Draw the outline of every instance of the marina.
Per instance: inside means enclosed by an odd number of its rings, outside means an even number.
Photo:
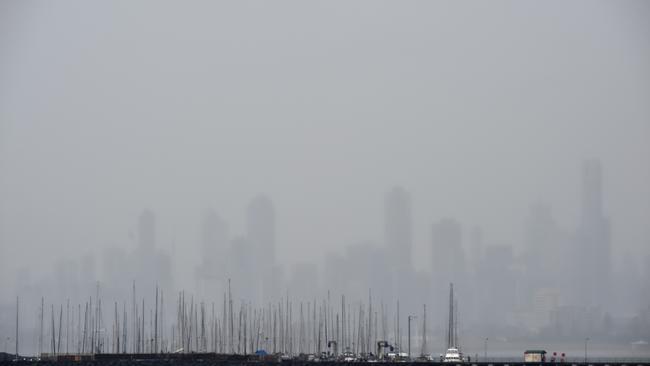
[[[60,356],[55,358],[41,359],[35,358],[3,359],[0,352],[0,365],[89,365],[173,365],[177,366],[210,365],[273,365],[281,364],[295,366],[314,364],[326,366],[381,363],[387,365],[421,365],[425,363],[432,366],[440,366],[452,364],[470,366],[508,366],[553,365],[580,366],[650,366],[650,359],[634,358],[627,359],[613,358],[609,359],[589,360],[585,362],[576,361],[560,362],[524,362],[524,359],[503,359],[486,362],[451,363],[447,361],[426,361],[422,360],[406,361],[387,360],[383,361],[357,359],[349,361],[342,359],[315,359],[309,360],[303,356],[292,358],[283,358],[276,355],[265,356],[251,355],[231,355],[212,353],[175,354],[104,354],[73,356]]]
[[[38,354],[30,356],[21,355],[17,342],[15,353],[0,352],[0,365],[32,364],[47,365],[69,364],[82,365],[137,365],[157,364],[182,365],[206,364],[219,365],[276,364],[299,365],[317,363],[326,365],[374,363],[491,366],[535,365],[540,364],[621,366],[650,365],[650,358],[588,357],[586,338],[583,358],[539,349],[525,350],[522,357],[488,357],[486,348],[482,358],[463,353],[459,336],[458,300],[454,294],[454,285],[450,282],[446,336],[446,350],[437,356],[427,352],[427,307],[423,304],[420,332],[416,346],[412,339],[412,324],[419,316],[407,315],[407,339],[403,342],[399,300],[395,305],[396,313],[389,313],[384,302],[373,302],[372,291],[368,291],[367,302],[349,301],[344,294],[335,302],[329,294],[322,301],[294,302],[287,296],[280,301],[259,308],[242,300],[236,308],[230,284],[219,310],[214,302],[209,305],[181,292],[177,295],[173,320],[165,310],[163,292],[156,286],[154,304],[147,309],[145,298],[138,298],[135,283],[132,288],[132,303],[129,312],[125,303],[120,307],[116,301],[106,312],[98,288],[96,297],[76,306],[69,303],[49,306],[50,320],[46,320],[47,306],[42,298],[37,321],[39,325]],[[16,299],[16,340],[20,331],[20,299]]]

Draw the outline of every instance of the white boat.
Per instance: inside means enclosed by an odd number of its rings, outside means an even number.
[[[355,355],[351,351],[347,351],[343,353],[342,358],[343,362],[353,362],[357,361],[357,359]]]
[[[449,304],[449,320],[447,336],[447,345],[448,349],[445,353],[444,357],[441,357],[441,361],[447,363],[463,363],[463,357],[459,347],[457,327],[457,307],[455,310],[455,305],[453,289],[453,284],[450,283]]]
[[[444,356],[442,361],[446,363],[462,363],[463,361],[462,353],[456,348],[449,348],[446,352]]]

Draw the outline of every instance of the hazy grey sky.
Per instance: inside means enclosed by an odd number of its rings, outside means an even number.
[[[604,170],[604,203],[612,222],[614,255],[649,253],[650,226],[650,1],[387,2],[381,1],[323,2],[11,1],[0,1],[0,255],[4,273],[50,260],[52,252],[71,255],[83,247],[100,254],[103,246],[134,246],[128,234],[144,207],[157,212],[160,248],[188,248],[187,259],[197,257],[201,210],[212,207],[229,222],[232,234],[242,233],[246,203],[261,191],[273,199],[277,213],[278,258],[282,261],[317,260],[326,252],[366,239],[382,242],[383,194],[396,184],[411,192],[414,212],[414,243],[417,253],[428,253],[431,223],[446,215],[483,228],[488,243],[519,244],[528,204],[540,200],[550,204],[559,222],[573,230],[579,211],[580,162],[585,158],[601,158]],[[428,265],[429,255],[415,256],[418,267]]]

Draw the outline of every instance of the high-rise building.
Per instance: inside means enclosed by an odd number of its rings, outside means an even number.
[[[508,317],[516,307],[517,289],[517,285],[519,274],[514,267],[515,262],[514,257],[514,252],[512,246],[504,245],[487,245],[485,249],[483,260],[478,271],[477,278],[478,291],[477,300],[481,305],[477,312],[482,323],[492,325],[503,325],[508,323]]]
[[[482,260],[484,248],[483,239],[483,232],[480,227],[476,226],[469,230],[468,249],[468,256],[467,261],[469,265],[468,272],[475,273],[478,267]]]
[[[155,249],[156,235],[156,220],[155,215],[152,211],[148,210],[144,210],[140,216],[138,222],[138,236],[139,250],[146,253],[147,252],[151,253]]]
[[[434,277],[436,281],[446,285],[452,282],[459,283],[465,275],[465,258],[462,243],[462,231],[460,223],[456,220],[451,218],[444,218],[432,225],[432,260]]]
[[[204,212],[201,225],[201,259],[204,267],[222,267],[225,263],[225,258],[229,244],[229,233],[227,223],[218,215],[216,211],[209,209]]]
[[[246,219],[247,241],[251,244],[253,249],[259,254],[259,258],[264,262],[259,264],[263,266],[273,266],[275,263],[275,211],[272,201],[267,197],[263,195],[259,195],[252,200],[248,206]]]
[[[201,238],[200,263],[196,270],[198,290],[200,294],[206,294],[217,289],[224,292],[228,273],[227,265],[228,261],[227,257],[230,247],[228,225],[214,210],[210,209],[203,213],[200,230]]]
[[[603,217],[602,194],[602,168],[600,160],[596,159],[584,160],[582,167],[581,196],[582,194],[581,207],[581,218],[584,225],[585,221],[593,220],[599,220]]]
[[[275,210],[272,201],[267,197],[263,195],[259,195],[252,200],[248,206],[246,216],[246,240],[252,251],[250,256],[247,261],[255,271],[255,276],[256,282],[255,287],[258,300],[265,299],[269,299],[278,294],[282,286],[276,266],[275,257],[275,243],[276,239],[275,224]]]
[[[172,277],[171,270],[171,260],[164,252],[156,248],[156,214],[150,210],[144,210],[138,219],[138,246],[135,252],[135,260],[133,269],[137,286],[143,288],[152,288],[157,285],[162,289],[171,290]]]
[[[255,250],[247,239],[243,237],[234,237],[231,242],[231,246],[228,263],[228,276],[231,280],[236,293],[244,299],[259,302],[261,298],[260,290],[262,289],[264,276],[263,270],[255,263]]]
[[[412,223],[411,200],[410,194],[406,190],[401,187],[394,187],[385,195],[384,218],[385,242],[389,256],[388,260],[398,269],[410,269],[412,261],[411,259],[412,251]]]
[[[434,294],[444,294],[450,282],[456,284],[458,289],[463,293],[467,292],[467,280],[465,255],[462,245],[462,229],[460,224],[457,220],[450,218],[444,218],[432,225],[432,282]],[[444,306],[443,297],[434,298],[434,306]]]
[[[524,278],[526,292],[525,299],[532,305],[534,293],[539,289],[558,285],[557,280],[566,274],[563,264],[563,258],[565,247],[561,232],[552,214],[550,206],[542,203],[535,203],[530,206],[524,225],[524,242],[523,259],[525,279]]]
[[[588,306],[606,305],[608,299],[610,274],[610,227],[609,220],[605,217],[602,202],[602,171],[601,162],[595,158],[583,162],[582,171],[582,191],[581,212],[577,236],[577,251],[574,255],[574,260],[577,265],[577,280],[580,288],[578,302],[583,305]]]

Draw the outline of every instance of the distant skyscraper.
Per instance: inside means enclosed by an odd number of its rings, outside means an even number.
[[[401,187],[395,187],[386,194],[384,210],[385,218],[384,224],[385,234],[385,240],[389,255],[388,261],[399,269],[411,268],[412,242],[412,222],[411,199],[410,194]]]
[[[483,247],[483,233],[481,227],[475,227],[470,230],[469,234],[468,257],[468,263],[470,264],[471,272],[475,272],[482,260],[484,248]]]
[[[278,294],[282,285],[279,273],[275,265],[275,211],[272,201],[263,194],[254,198],[248,206],[246,216],[246,228],[247,232],[246,241],[249,243],[252,253],[246,260],[253,270],[256,283],[254,285],[258,300],[265,299],[269,299]]]
[[[602,169],[600,160],[594,159],[583,161],[582,172],[582,202],[582,213],[581,217],[583,225],[587,221],[597,221],[601,220],[603,216],[602,197]]]
[[[227,265],[228,278],[230,278],[235,285],[238,295],[247,300],[256,301],[262,300],[260,297],[265,275],[264,269],[260,268],[255,260],[256,256],[256,250],[251,246],[250,242],[243,237],[234,237],[231,242],[231,248]]]
[[[196,270],[197,279],[197,284],[200,294],[208,294],[216,290],[221,291],[225,290],[225,282],[229,275],[227,265],[229,260],[228,255],[230,247],[228,225],[214,210],[210,209],[203,213],[200,231],[201,237],[200,263]]]
[[[162,289],[171,289],[172,278],[171,269],[171,260],[164,252],[156,248],[156,215],[151,210],[144,210],[138,219],[138,246],[135,252],[135,260],[133,269],[137,286],[153,288],[156,284]]]
[[[226,254],[229,244],[228,224],[213,210],[211,209],[204,212],[201,225],[202,261],[204,267],[220,267],[225,264],[224,257]]]
[[[523,257],[526,271],[528,296],[531,301],[533,300],[532,295],[539,288],[558,285],[554,282],[556,276],[566,268],[561,267],[559,261],[563,249],[561,245],[560,231],[553,217],[550,206],[540,203],[536,203],[530,206],[528,215],[525,220],[524,231],[524,240],[525,244]]]
[[[275,211],[272,201],[263,194],[254,198],[248,206],[246,219],[247,239],[258,254],[260,259],[269,266],[275,265]]]
[[[457,284],[463,289],[466,275],[465,268],[466,267],[464,251],[462,245],[462,229],[459,222],[450,218],[445,218],[432,225],[432,252],[433,278],[437,290],[442,291],[452,282]]]
[[[138,222],[138,235],[139,249],[144,252],[152,253],[155,248],[156,236],[156,220],[155,216],[153,212],[149,210],[145,210],[140,216]]]
[[[602,169],[600,161],[596,159],[583,161],[582,174],[582,191],[581,214],[577,237],[577,251],[574,258],[579,267],[575,269],[578,273],[577,279],[581,289],[579,301],[585,306],[606,305],[609,291],[610,267],[610,226],[609,221],[604,215],[602,203]]]
[[[501,326],[507,323],[508,315],[516,308],[517,286],[519,274],[515,269],[514,253],[512,246],[502,245],[490,245],[485,247],[484,257],[479,269],[477,277],[477,288],[478,292],[477,300],[480,304],[478,311],[479,319],[485,324]]]

